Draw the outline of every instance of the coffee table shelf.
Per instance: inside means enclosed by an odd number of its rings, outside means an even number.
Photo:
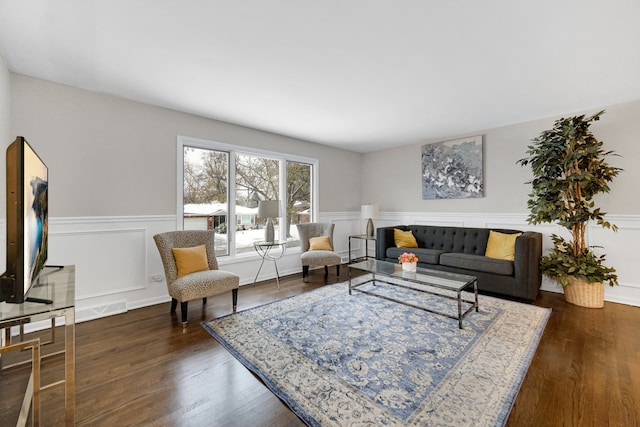
[[[472,310],[479,311],[478,299],[477,280],[476,276],[465,275],[422,268],[418,268],[415,273],[403,272],[400,264],[377,260],[368,260],[348,265],[349,279],[349,295],[356,291],[441,315],[458,320],[459,329],[462,329],[462,319],[468,315]],[[457,316],[427,307],[396,299],[365,290],[360,288],[367,283],[377,281],[396,286],[455,300],[457,301]],[[397,279],[429,287],[455,292],[456,297],[401,284],[378,279],[379,276]],[[372,275],[371,279],[355,285],[352,284],[352,270],[363,271]],[[467,300],[462,297],[463,290],[473,288],[474,300]],[[463,313],[462,303],[467,303],[471,305]]]

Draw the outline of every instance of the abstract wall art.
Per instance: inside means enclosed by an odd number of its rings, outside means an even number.
[[[422,199],[430,199],[480,198],[484,196],[483,171],[483,147],[482,136],[475,136],[444,142],[427,144],[422,146]]]

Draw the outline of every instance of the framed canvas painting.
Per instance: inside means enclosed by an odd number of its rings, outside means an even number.
[[[480,198],[484,196],[483,173],[483,147],[482,136],[474,136],[455,140],[437,143],[426,144],[422,146],[422,199],[430,199]]]

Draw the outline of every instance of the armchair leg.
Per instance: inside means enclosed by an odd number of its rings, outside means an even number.
[[[307,276],[309,272],[309,266],[303,266],[302,269],[302,273],[303,281]]]
[[[206,304],[207,302],[207,297],[205,297],[201,300],[203,300],[203,304]]]
[[[181,303],[181,321],[184,327],[187,323],[188,322],[187,318],[188,308],[188,302],[186,301],[182,302]]]
[[[172,298],[171,304],[171,308],[170,312],[172,313],[176,311],[177,303],[178,301],[174,298]]]
[[[328,276],[328,267],[326,264],[324,267],[325,276],[324,274],[325,280]]]
[[[337,277],[340,277],[340,264],[337,264],[336,267]]]
[[[233,312],[235,313],[237,308],[238,290],[238,288],[236,288],[232,290],[232,302]]]

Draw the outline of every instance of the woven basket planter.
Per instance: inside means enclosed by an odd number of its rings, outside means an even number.
[[[564,288],[565,300],[572,304],[584,307],[593,308],[604,308],[604,283],[591,283],[574,278],[571,283]]]

